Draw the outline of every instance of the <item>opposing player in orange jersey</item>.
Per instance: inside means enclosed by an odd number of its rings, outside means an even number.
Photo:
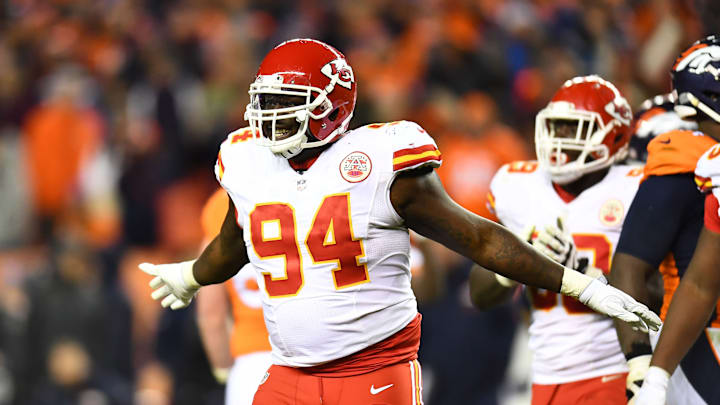
[[[535,133],[537,161],[516,162],[503,166],[491,181],[490,205],[501,222],[552,259],[581,273],[599,277],[610,271],[610,259],[619,236],[625,214],[638,187],[643,166],[623,164],[628,152],[632,114],[629,104],[613,84],[593,74],[568,80],[555,94],[547,106],[537,114]],[[530,287],[527,291],[532,309],[529,331],[529,346],[533,352],[532,369],[532,405],[584,404],[588,405],[625,404],[625,381],[627,369],[611,320],[574,300],[551,291]],[[471,297],[478,307],[485,308],[506,300],[517,284],[475,266],[471,274]],[[528,199],[532,199],[532,207],[528,207]]]
[[[218,381],[226,384],[225,403],[229,405],[250,405],[259,384],[271,364],[270,346],[262,312],[262,293],[259,289],[254,270],[240,272],[232,278],[221,284],[211,285],[199,292],[197,299],[196,314],[201,337],[215,376]],[[220,231],[229,202],[226,191],[218,189],[210,198],[203,209],[202,222],[206,243],[210,242]],[[232,327],[228,321],[232,317]]]
[[[674,216],[691,216],[697,244],[691,259],[683,257],[689,264],[686,271],[674,274],[683,277],[678,287],[677,281],[669,288],[664,305],[667,323],[663,328],[651,359],[649,369],[635,401],[636,405],[689,404],[714,404],[720,402],[720,388],[717,383],[720,377],[720,324],[718,317],[720,286],[720,221],[718,209],[720,178],[720,145],[714,144],[702,155],[695,166],[695,183],[705,195],[688,190],[692,203],[690,212],[672,212]],[[679,57],[672,71],[674,89],[677,93],[676,111],[698,123],[700,132],[694,134],[696,138],[707,140],[709,145],[720,139],[720,38],[712,36],[697,42]],[[663,148],[670,148],[675,140],[671,135],[664,139]],[[686,184],[692,182],[692,172],[683,176]],[[654,209],[662,210],[664,204],[658,202]],[[682,144],[675,147],[682,151]],[[664,193],[674,193],[674,189]]]
[[[720,140],[720,135],[714,122],[720,120],[720,81],[720,41],[712,36],[694,44],[679,57],[671,70],[673,89],[677,94],[674,111],[682,118],[697,121],[700,131],[676,130],[656,136],[647,146],[648,157],[643,180],[628,213],[613,261],[610,283],[644,302],[648,302],[648,289],[646,280],[659,269],[663,276],[665,292],[661,316],[665,317],[681,277],[686,273],[703,227],[703,213],[705,198],[697,189],[694,180],[696,164],[703,153]],[[717,353],[717,340],[709,334],[696,339],[671,378],[666,374],[674,369],[680,359],[664,364],[668,369],[649,367],[652,349],[647,335],[636,333],[618,322],[616,326],[623,351],[632,370],[627,389],[632,400],[642,386],[647,395],[649,388],[662,386],[663,397],[667,386],[667,403],[672,404],[720,404],[720,365],[713,352]],[[698,312],[687,312],[678,316],[696,318]],[[649,403],[666,403],[664,398]]]
[[[421,403],[421,376],[417,356],[420,339],[420,317],[410,281],[408,228],[441,243],[481,265],[524,283],[569,295],[603,313],[618,317],[643,330],[658,328],[660,322],[656,315],[618,290],[544,257],[504,228],[467,211],[449,199],[434,171],[443,160],[432,137],[417,124],[405,121],[369,125],[348,131],[356,100],[357,86],[351,66],[339,51],[317,40],[302,39],[283,42],[266,55],[250,88],[250,101],[245,113],[252,129],[233,132],[221,146],[215,176],[231,198],[221,231],[196,260],[165,265],[141,264],[141,269],[152,275],[153,297],[174,310],[188,305],[201,286],[225,281],[250,262],[258,275],[263,293],[263,310],[272,348],[273,364],[255,396],[253,404],[356,404],[379,403],[406,405]]]

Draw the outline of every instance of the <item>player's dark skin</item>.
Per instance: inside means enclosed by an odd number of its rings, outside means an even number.
[[[585,190],[601,181],[607,175],[609,168],[603,169],[588,173],[574,181],[560,186],[565,191],[576,197]],[[550,124],[554,127],[555,136],[559,138],[575,138],[578,125],[577,121],[563,120],[552,120]],[[573,161],[580,156],[581,151],[567,151],[568,161]],[[591,155],[586,159],[591,160]]]
[[[676,292],[668,311],[665,323],[656,348],[654,352],[651,365],[660,367],[671,372],[675,369],[706,325],[720,296],[720,238],[720,234],[704,228],[701,232],[695,252],[686,272]]]
[[[720,274],[717,270],[720,266],[720,236],[704,229],[700,236],[693,257],[674,297],[685,297],[680,300],[673,299],[673,303],[666,317],[668,321],[665,325],[652,360],[653,364],[670,371],[675,369],[708,320],[720,292]],[[624,253],[614,254],[609,280],[611,284],[629,294],[638,301],[646,304],[651,301],[651,294],[646,283],[647,279],[657,274],[659,270],[640,258]],[[638,333],[619,322],[615,323],[622,351],[627,355],[649,350],[650,344],[647,334]],[[720,142],[720,126],[709,120],[698,123],[700,131]],[[673,325],[680,322],[685,322],[685,328],[679,328]],[[671,318],[670,313],[677,313]]]
[[[404,219],[407,226],[420,234],[443,244],[447,247],[471,259],[484,267],[526,284],[553,291],[559,292],[563,274],[563,267],[535,251],[530,245],[521,241],[505,228],[470,212],[461,207],[448,196],[435,172],[430,168],[422,168],[399,174],[390,187],[390,200],[397,213]],[[202,253],[194,265],[194,276],[201,285],[223,282],[231,277],[248,262],[242,229],[236,223],[234,206],[231,200],[220,232]],[[316,148],[320,151],[306,150],[292,160],[307,160],[305,152],[312,157],[323,152],[327,148]],[[266,107],[288,105],[283,103],[270,104]],[[291,126],[293,120],[285,120],[290,122],[282,124]]]
[[[497,282],[494,273],[478,266],[473,266],[470,276],[470,296],[474,306],[480,309],[489,309],[507,300],[510,296],[514,288],[510,287],[506,287]],[[610,168],[604,168],[584,175],[576,180],[564,185],[559,186],[565,191],[576,197],[585,190],[600,182],[607,174]],[[552,120],[550,124],[553,128],[556,137],[565,138],[575,138],[578,125],[577,121],[572,120]],[[579,151],[565,151],[569,162],[578,158],[581,152]]]
[[[260,101],[262,109],[272,109],[285,108],[304,104],[306,101],[305,97],[299,96],[273,95],[264,95]],[[330,146],[329,144],[324,146],[304,149],[302,152],[287,160],[296,168],[307,168],[306,162],[310,161],[320,155],[326,149]],[[297,132],[301,124],[296,119],[283,119],[276,122],[276,128],[287,133],[286,135],[276,135],[276,140],[281,140]],[[264,122],[262,126],[264,137],[271,138],[272,132],[272,124],[269,122]],[[308,127],[308,133],[312,136]]]

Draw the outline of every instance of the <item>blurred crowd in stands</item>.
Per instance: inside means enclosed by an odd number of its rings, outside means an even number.
[[[485,197],[490,178],[504,162],[533,158],[533,117],[563,81],[579,74],[598,73],[619,86],[635,106],[648,96],[669,91],[669,66],[682,48],[720,25],[714,0],[191,0],[0,0],[0,404],[222,404],[222,388],[213,381],[200,344],[191,310],[167,312],[149,298],[148,277],[135,267],[140,261],[171,262],[195,257],[202,239],[199,209],[217,186],[212,172],[219,145],[230,131],[247,125],[243,120],[248,88],[262,55],[279,42],[296,37],[315,37],[343,50],[354,69],[360,94],[352,126],[403,119],[419,122],[437,141],[445,159],[439,171],[450,194],[466,207],[486,216]],[[424,318],[421,361],[428,371],[426,393],[437,399],[430,403],[496,404],[518,313],[481,314],[470,309],[465,285],[468,264],[447,256],[444,260],[448,291],[435,302],[420,302]],[[468,382],[469,391],[441,387]],[[461,403],[449,398],[450,392],[460,395]]]

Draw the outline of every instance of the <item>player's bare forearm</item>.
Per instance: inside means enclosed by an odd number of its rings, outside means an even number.
[[[202,285],[221,283],[235,275],[248,261],[246,249],[243,237],[243,231],[237,224],[235,218],[235,208],[231,199],[230,199],[227,213],[219,234],[215,237],[203,251],[193,266],[193,274],[198,283]]]
[[[471,301],[476,308],[484,310],[489,309],[510,299],[516,286],[507,287],[500,284],[497,279],[494,273],[485,269],[478,265],[474,265],[469,276],[469,289]]]
[[[615,287],[627,293],[640,302],[647,304],[649,303],[649,290],[647,287],[647,281],[653,272],[657,272],[657,269],[641,259],[625,253],[618,252],[614,255],[611,270],[609,277],[609,283]],[[642,332],[633,330],[631,326],[625,322],[615,320],[614,322],[622,351],[627,356],[632,356],[640,354],[649,354],[650,348],[650,342],[647,334]]]
[[[697,244],[695,252],[687,271],[674,295],[655,351],[653,355],[652,364],[661,367],[669,372],[673,371],[702,331],[712,313],[720,293],[720,238],[720,234],[703,229]]]
[[[233,361],[230,351],[228,320],[230,316],[230,305],[228,301],[228,297],[223,284],[218,284],[202,288],[198,293],[196,300],[196,318],[201,339],[210,364],[214,368],[228,368],[232,366]]]
[[[481,217],[461,207],[448,196],[434,171],[421,170],[400,175],[394,182],[390,193],[391,201],[396,210],[404,219],[408,227],[423,235],[439,242],[490,270],[525,284],[559,292],[563,275],[563,267],[535,251],[530,245],[516,237],[512,232],[502,226]]]

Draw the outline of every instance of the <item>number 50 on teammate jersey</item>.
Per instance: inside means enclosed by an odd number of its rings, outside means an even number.
[[[642,166],[613,165],[602,180],[573,199],[564,199],[554,187],[548,174],[540,169],[536,161],[513,163],[503,166],[493,178],[491,185],[490,203],[500,221],[516,234],[529,225],[534,225],[538,230],[555,223],[558,216],[565,216],[565,225],[573,236],[579,257],[587,258],[590,265],[600,269],[605,273],[609,272],[611,258],[618,240],[623,220],[635,194],[642,174]],[[576,300],[553,292],[528,288],[532,306],[532,322],[529,330],[530,346],[534,353],[533,368],[533,382],[537,384],[560,384],[628,371],[610,318],[596,314]]]

